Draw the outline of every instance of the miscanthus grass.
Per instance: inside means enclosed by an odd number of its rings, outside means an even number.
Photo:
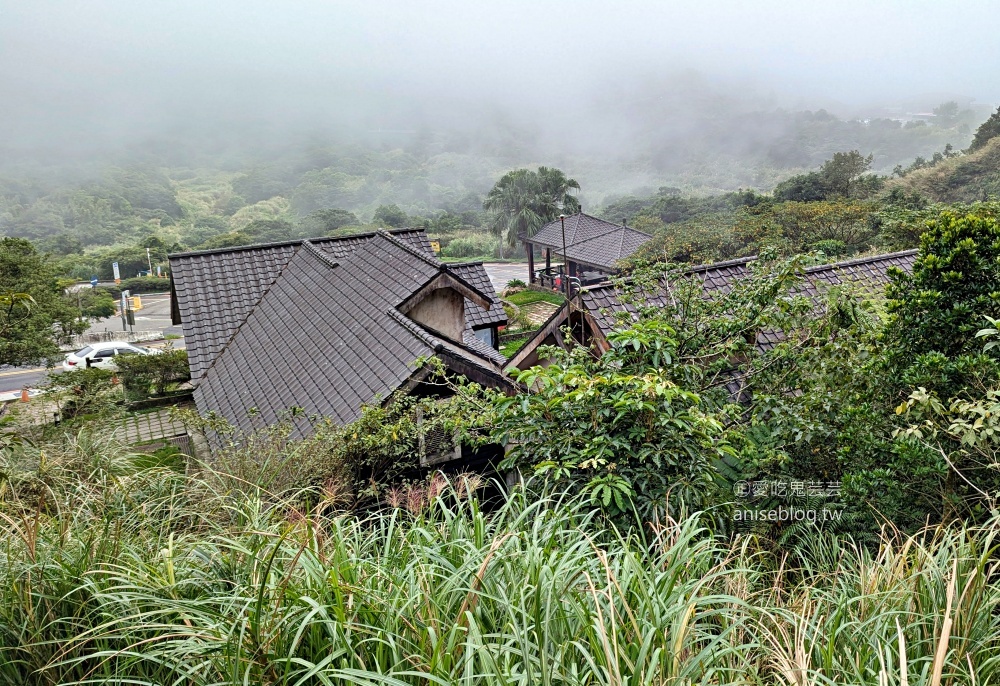
[[[337,511],[335,489],[278,496],[205,467],[187,474],[151,465],[113,441],[83,434],[46,449],[21,446],[5,457],[0,505],[0,684],[460,684],[788,684],[958,685],[1000,683],[1000,614],[997,609],[995,522],[981,528],[934,528],[909,537],[887,532],[876,551],[819,533],[793,558],[767,551],[750,537],[720,541],[700,525],[698,517],[652,523],[628,536],[610,529],[585,501],[552,492],[530,498],[516,490],[487,514],[466,481],[437,482],[405,507],[362,516]]]

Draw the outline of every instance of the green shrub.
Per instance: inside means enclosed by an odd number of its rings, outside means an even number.
[[[69,372],[54,371],[49,373],[46,388],[46,398],[55,404],[59,409],[59,416],[62,421],[69,421],[103,417],[121,414],[121,389],[113,383],[114,373],[106,369],[92,368],[79,368]]]
[[[733,452],[721,415],[707,412],[699,396],[676,385],[668,372],[654,367],[630,368],[629,356],[640,348],[638,328],[626,334],[611,334],[611,349],[596,361],[587,348],[578,347],[568,353],[551,348],[548,367],[537,366],[516,375],[518,381],[536,392],[514,397],[498,396],[495,403],[494,436],[509,447],[505,467],[527,470],[550,478],[588,495],[615,515],[630,515],[635,507],[645,522],[665,513],[675,513],[684,506],[700,508],[716,504],[716,462]],[[664,342],[664,357],[670,358],[673,341]]]
[[[105,291],[110,294],[115,298],[120,298],[122,290],[128,290],[131,295],[150,293],[162,293],[169,292],[170,288],[170,280],[165,278],[145,277],[134,277],[136,278],[122,279],[120,284],[112,285],[114,284],[102,285],[95,290],[100,291]]]
[[[136,354],[116,356],[115,362],[121,373],[122,381],[127,392],[135,398],[141,398],[150,395],[163,395],[171,385],[181,383],[190,379],[190,370],[186,351],[182,349],[168,349],[159,354],[142,355]]]
[[[475,233],[454,238],[442,246],[441,256],[453,258],[492,256],[496,254],[500,243],[496,237],[486,233]]]
[[[823,239],[812,244],[811,249],[815,251],[821,252],[828,257],[840,257],[848,254],[850,250],[849,246],[844,241],[833,239]]]

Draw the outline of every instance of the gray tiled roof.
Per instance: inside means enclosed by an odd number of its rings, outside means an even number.
[[[803,281],[792,290],[792,294],[811,298],[817,307],[821,305],[825,291],[832,286],[850,285],[862,294],[868,296],[873,296],[883,293],[890,280],[889,275],[890,269],[897,268],[905,272],[912,272],[918,250],[908,250],[899,252],[863,258],[827,265],[819,265],[805,269]],[[758,333],[756,341],[758,349],[765,350],[772,348],[785,338],[780,331],[766,330]]]
[[[825,289],[833,285],[852,284],[861,290],[873,294],[882,291],[889,282],[889,269],[895,267],[907,272],[912,270],[916,255],[916,249],[900,252],[856,259],[843,262],[805,268],[802,282],[792,290],[793,294],[810,297],[819,302]],[[580,294],[582,305],[605,335],[618,326],[626,312],[635,318],[637,309],[632,302],[622,302],[622,292],[614,285],[609,283],[583,289]],[[749,275],[749,265],[755,258],[750,257],[688,268],[685,273],[702,281],[707,296],[727,293],[735,282]],[[640,307],[663,306],[668,295],[664,288],[652,292],[634,295]],[[781,337],[775,332],[761,332],[758,336],[758,346],[765,348],[773,346]]]
[[[332,250],[318,242],[303,241],[290,247],[291,253],[271,283],[264,286],[258,300],[208,363],[195,389],[195,401],[202,412],[213,410],[244,431],[272,424],[290,407],[301,407],[305,415],[295,420],[295,436],[310,432],[309,414],[327,417],[342,425],[359,417],[362,405],[386,398],[416,373],[416,360],[444,353],[497,378],[501,368],[490,357],[468,345],[446,341],[412,321],[395,308],[446,268],[410,242],[381,232],[355,244],[352,250]]]
[[[665,289],[637,294],[628,298],[623,303],[622,294],[613,283],[606,283],[583,289],[580,294],[582,304],[605,334],[617,326],[624,313],[628,312],[634,317],[637,312],[637,307],[651,307],[664,306],[667,294]],[[701,281],[707,293],[725,293],[729,291],[733,282],[748,275],[748,265],[755,257],[748,257],[719,263],[695,266],[685,269],[685,273]]]
[[[470,327],[464,332],[463,339],[465,347],[483,357],[495,363],[502,368],[506,365],[506,359],[500,352],[478,338]]]
[[[485,310],[471,300],[466,300],[466,318],[469,326],[475,329],[491,326],[505,325],[507,321],[505,312],[482,262],[469,262],[465,263],[448,263],[447,268],[453,273],[462,278],[478,290],[489,296],[493,304],[490,310]]]
[[[170,256],[172,288],[175,296],[174,324],[183,324],[193,379],[197,380],[254,307],[267,287],[273,283],[303,241],[293,241],[175,254]],[[342,237],[309,239],[311,243],[337,259],[342,259],[373,238],[375,232]],[[499,301],[482,263],[468,263],[451,270],[484,293],[495,303]],[[496,306],[487,311],[466,299],[467,321],[474,328],[506,324],[506,317],[501,306]],[[392,236],[436,261],[425,231],[421,229],[399,229],[387,232]]]
[[[611,223],[583,213],[565,217],[565,234],[566,256],[569,260],[611,271],[618,260],[629,256],[652,237],[649,234],[624,226]],[[563,252],[563,239],[561,222],[557,219],[544,225],[531,237],[522,239],[543,247],[548,247],[560,254]]]

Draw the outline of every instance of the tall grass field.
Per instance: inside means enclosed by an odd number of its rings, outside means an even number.
[[[5,452],[0,491],[0,684],[313,685],[327,684],[600,685],[733,684],[927,686],[1000,683],[1000,614],[998,610],[996,520],[981,528],[933,528],[909,537],[885,530],[878,548],[867,550],[818,532],[794,557],[747,537],[720,539],[704,529],[698,516],[650,523],[625,536],[608,527],[588,502],[542,488],[531,497],[518,488],[487,508],[476,497],[472,481],[440,479],[396,497],[376,514],[358,515],[339,511],[335,488],[274,496],[255,484],[228,477],[221,467],[189,466],[184,472],[132,454],[112,437],[80,433],[42,447],[22,445]]]

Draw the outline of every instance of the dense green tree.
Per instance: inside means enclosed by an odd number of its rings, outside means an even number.
[[[407,226],[411,220],[407,215],[398,205],[393,204],[389,205],[380,205],[375,211],[373,217],[373,223],[377,225],[385,227],[400,228]]]
[[[162,212],[161,217],[178,218],[182,216],[183,211],[176,199],[176,194],[168,178],[161,172],[147,168],[116,169],[108,173],[104,183],[110,194],[119,196],[129,203],[131,207],[146,210],[151,213]]]
[[[978,351],[979,345],[974,336],[984,326],[983,316],[1000,316],[1000,223],[995,219],[972,215],[959,215],[944,211],[937,220],[928,223],[921,237],[920,253],[911,274],[896,273],[889,291],[890,301],[889,310],[893,317],[893,327],[901,356],[912,357],[933,351],[952,356]]]
[[[236,176],[231,183],[233,191],[249,204],[267,200],[275,196],[286,194],[290,189],[289,185],[284,179],[280,178],[277,172],[271,168],[256,167]]]
[[[975,134],[969,148],[970,153],[985,146],[987,142],[1000,135],[1000,107],[996,110],[984,123],[980,125]]]
[[[260,219],[249,222],[239,232],[249,237],[252,243],[275,242],[290,240],[298,237],[300,233],[291,222],[280,219]]]
[[[487,195],[483,207],[490,215],[490,227],[501,239],[501,243],[511,247],[515,244],[519,235],[531,235],[544,224],[555,219],[561,214],[572,214],[580,211],[580,203],[571,192],[580,188],[578,182],[567,177],[561,170],[539,166],[537,171],[522,169],[513,170],[501,177]]]
[[[37,248],[55,255],[63,256],[82,252],[83,246],[81,241],[78,237],[67,232],[62,232],[50,237],[42,239],[36,242]]]
[[[75,294],[78,308],[81,316],[85,317],[89,320],[99,320],[109,318],[115,314],[117,301],[111,294],[104,289],[81,288]],[[70,296],[71,303],[74,297]]]
[[[331,168],[325,168],[304,173],[299,183],[291,193],[291,205],[296,212],[303,216],[320,209],[332,207],[355,207],[360,203],[369,201],[363,197],[367,177],[354,175]],[[378,193],[378,184],[372,179],[374,192]]]
[[[777,200],[807,202],[847,197],[867,198],[880,190],[883,183],[881,177],[868,174],[873,160],[873,154],[866,157],[856,150],[848,152],[839,152],[824,163],[819,171],[796,176],[786,180],[776,186],[773,194]]]
[[[87,325],[79,318],[77,308],[65,297],[53,259],[40,253],[27,240],[7,237],[0,240],[0,338],[0,364],[18,365],[39,363],[59,355],[58,343],[68,335],[83,330]]]
[[[300,221],[300,228],[305,236],[320,236],[327,235],[343,226],[360,224],[358,217],[353,213],[343,209],[334,208],[330,209],[321,209],[310,213]]]
[[[960,109],[959,104],[955,101],[949,101],[939,105],[932,110],[935,117],[935,124],[944,127],[953,127],[957,121]]]
[[[887,329],[887,345],[891,367],[912,387],[923,386],[936,391],[943,397],[955,395],[972,377],[988,371],[994,366],[981,358],[981,344],[974,335],[985,326],[985,317],[1000,318],[1000,223],[994,218],[945,212],[929,224],[921,237],[920,250],[912,274],[896,273],[888,290],[890,319]]]
[[[101,280],[109,280],[113,278],[113,262],[117,262],[119,266],[119,273],[123,279],[135,277],[141,272],[149,269],[146,249],[137,245],[128,246],[114,247],[101,251],[95,265],[97,274]]]
[[[817,201],[826,199],[830,191],[827,185],[825,177],[819,172],[810,172],[806,174],[794,176],[782,182],[775,187],[773,194],[776,200],[806,202]]]
[[[886,363],[876,372],[883,380],[880,390],[913,421],[921,420],[919,430],[904,432],[902,443],[910,449],[909,471],[931,482],[919,489],[934,496],[932,516],[941,519],[987,517],[992,506],[983,502],[982,493],[1000,494],[996,463],[984,462],[976,449],[981,446],[975,431],[994,422],[990,414],[1000,381],[1000,363],[995,346],[985,349],[978,333],[1000,316],[1000,224],[995,217],[944,212],[926,227],[912,274],[895,273],[889,288],[888,319],[884,341]],[[935,432],[937,424],[968,421],[968,432],[960,426],[942,432],[929,442],[921,431]]]
[[[832,158],[824,163],[820,172],[831,192],[842,197],[851,197],[860,180],[870,169],[874,157],[872,153],[866,157],[856,150],[848,152],[839,152],[834,154]]]
[[[210,250],[233,247],[252,244],[255,242],[254,237],[241,231],[232,231],[214,236],[198,246],[198,249],[205,250]]]

